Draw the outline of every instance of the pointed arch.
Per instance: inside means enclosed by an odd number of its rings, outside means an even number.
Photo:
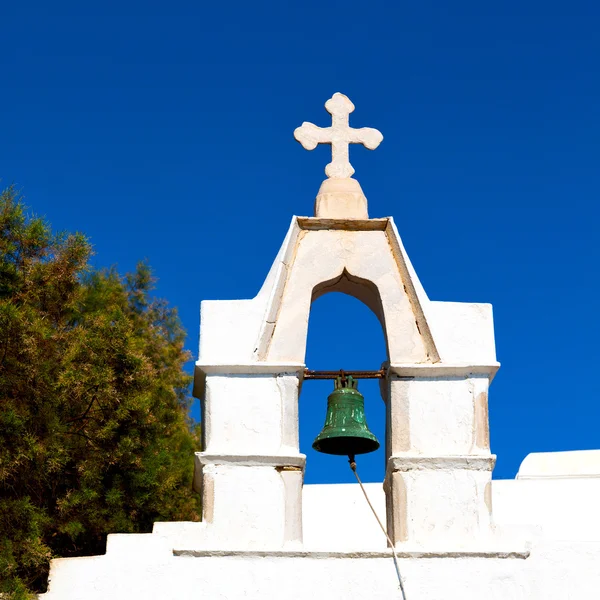
[[[311,300],[311,304],[319,298],[329,293],[337,292],[345,294],[352,297],[361,302],[372,311],[379,321],[383,331],[386,348],[387,357],[389,360],[389,349],[387,343],[385,316],[381,299],[378,288],[371,281],[352,275],[345,267],[339,276],[318,284],[313,288]]]

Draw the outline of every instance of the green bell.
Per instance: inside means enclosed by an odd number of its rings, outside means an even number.
[[[324,427],[311,446],[319,452],[336,455],[343,455],[350,456],[367,453],[377,450],[380,445],[375,435],[368,430],[364,409],[364,398],[357,388],[357,381],[351,376],[345,377],[341,376],[336,378],[334,391],[329,395],[326,420]]]

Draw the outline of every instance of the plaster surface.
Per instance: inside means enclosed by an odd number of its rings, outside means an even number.
[[[203,548],[201,542],[206,525],[202,523],[157,523],[153,534],[109,535],[106,556],[53,560],[49,592],[41,596],[44,600],[90,599],[190,599],[199,597],[221,599],[246,598],[250,599],[285,598],[296,600],[320,597],[339,599],[366,597],[377,599],[400,598],[392,559],[383,536],[356,484],[330,485],[304,485],[304,544],[302,550],[260,551]],[[469,600],[597,600],[600,587],[600,526],[597,517],[597,502],[600,497],[600,478],[563,477],[525,480],[501,480],[491,482],[495,524],[526,533],[531,543],[523,552],[442,553],[398,550],[407,600],[422,600],[459,598]],[[371,483],[365,487],[377,511],[385,519],[385,499],[381,483]],[[587,457],[570,456],[572,463],[586,462]],[[229,534],[234,540],[236,533],[233,523]]]

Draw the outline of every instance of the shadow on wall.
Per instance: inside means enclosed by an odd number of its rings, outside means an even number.
[[[322,370],[379,369],[387,357],[386,343],[382,327],[376,315],[363,302],[343,293],[326,291],[312,303],[309,323],[306,359],[307,368]],[[322,454],[312,450],[312,442],[321,430],[325,421],[328,396],[333,389],[333,381],[311,380],[303,383],[299,403],[300,437],[300,451],[307,455],[305,483],[352,483],[356,482],[345,457]],[[363,482],[383,481],[385,470],[385,407],[380,394],[378,380],[360,380],[359,390],[365,398],[365,410],[369,428],[379,439],[381,446],[377,451],[357,457],[357,463]]]

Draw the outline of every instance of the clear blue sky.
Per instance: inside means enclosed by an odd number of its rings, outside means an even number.
[[[66,2],[24,2],[3,3],[0,13],[0,178],[21,188],[31,209],[46,216],[57,229],[81,230],[92,238],[97,266],[116,264],[122,272],[147,257],[160,281],[157,292],[178,307],[188,334],[188,347],[196,354],[200,300],[254,297],[281,243],[292,215],[309,215],[329,154],[324,146],[308,154],[293,140],[292,131],[304,120],[327,126],[324,102],[335,90],[347,94],[357,106],[352,124],[379,128],[386,138],[376,152],[353,148],[352,160],[374,216],[394,216],[412,261],[431,299],[493,303],[498,356],[503,365],[490,390],[492,450],[499,455],[495,477],[513,477],[527,452],[600,447],[598,375],[600,327],[598,300],[600,156],[600,6],[595,2],[312,2]],[[377,368],[384,357],[383,337],[374,316],[355,300],[331,294],[315,302],[310,322],[308,363],[311,368]],[[301,449],[309,454],[307,482],[351,480],[344,459],[317,456],[309,447],[323,423],[328,384],[307,383],[301,399]],[[374,385],[362,384],[371,428],[383,435],[383,406]],[[383,478],[382,451],[360,462],[364,480]],[[350,323],[355,331],[351,342],[334,332]]]

